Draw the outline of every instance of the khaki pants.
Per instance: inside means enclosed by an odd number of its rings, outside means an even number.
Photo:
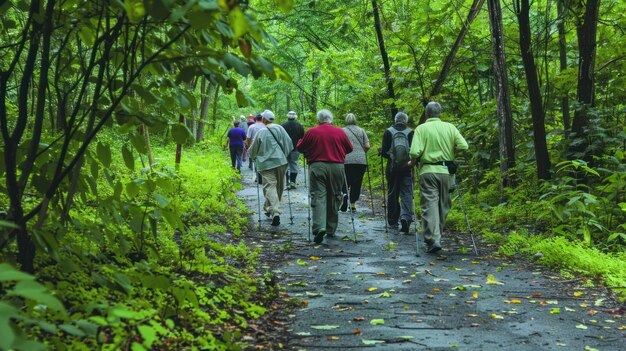
[[[342,198],[342,188],[345,181],[344,165],[340,163],[315,162],[310,165],[309,170],[311,204],[312,212],[312,230],[313,234],[317,234],[321,230],[325,230],[327,234],[335,234],[338,224],[338,212]]]
[[[446,218],[451,207],[451,197],[449,192],[450,180],[451,176],[447,174],[426,173],[420,176],[420,204],[422,212],[422,225],[424,236],[424,241],[429,245],[441,245],[440,242]]]
[[[263,207],[265,213],[268,213],[272,218],[277,215],[280,215],[280,203],[285,185],[285,176],[287,165],[283,165],[269,170],[260,171],[263,181],[263,192],[265,199]]]

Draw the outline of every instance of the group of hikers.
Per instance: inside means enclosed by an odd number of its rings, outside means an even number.
[[[317,113],[318,125],[306,131],[296,120],[298,115],[291,110],[287,115],[288,121],[282,125],[274,124],[275,116],[269,109],[255,116],[251,115],[247,124],[244,116],[233,122],[234,127],[228,131],[227,138],[233,167],[240,170],[246,157],[250,160],[249,167],[256,170],[255,180],[262,185],[265,199],[263,210],[273,226],[280,225],[280,207],[284,190],[295,189],[300,153],[304,154],[308,168],[310,209],[312,213],[311,230],[316,244],[322,243],[325,237],[333,237],[339,224],[339,210],[355,212],[367,166],[367,153],[371,147],[365,130],[357,125],[355,114],[348,113],[345,117],[345,128],[333,126],[333,113],[324,109]],[[385,176],[388,186],[386,200],[386,224],[408,235],[415,213],[413,205],[415,168],[419,177],[422,230],[427,253],[437,253],[442,249],[441,236],[447,215],[451,206],[451,193],[454,188],[455,151],[468,149],[468,144],[455,126],[440,119],[442,108],[438,102],[429,102],[425,108],[426,121],[413,130],[408,127],[408,114],[399,111],[395,116],[393,125],[385,130],[378,155],[387,159]]]

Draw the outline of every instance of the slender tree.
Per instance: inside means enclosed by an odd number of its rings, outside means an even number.
[[[379,12],[379,7],[376,0],[371,0],[372,4],[374,17],[374,22],[377,38],[382,59],[385,73],[385,78],[387,85],[388,98],[391,100],[390,107],[391,115],[392,121],[398,111],[395,102],[395,95],[393,81],[391,76],[391,72],[389,60],[384,41],[381,24]]]
[[[529,15],[530,5],[529,0],[513,0],[513,6],[519,25],[519,40],[522,60],[525,73],[531,108],[534,141],[534,145],[537,167],[537,174],[539,179],[550,179],[550,160],[546,141],[545,116],[542,104],[542,98],[537,73],[537,68],[535,63],[532,49],[530,21]]]
[[[566,15],[565,4],[566,0],[558,0],[557,9],[558,23],[557,21],[558,37],[559,53],[560,73],[567,69],[567,55],[566,36],[565,25]],[[569,104],[569,98],[566,91],[561,98],[561,105],[563,125],[565,131],[568,132],[571,126]]]
[[[503,187],[509,187],[513,185],[513,178],[511,174],[511,170],[515,165],[515,155],[513,133],[513,124],[511,107],[508,84],[508,76],[506,66],[506,62],[502,21],[502,12],[499,0],[487,0],[489,15],[493,56],[493,67],[495,83],[497,110],[499,125],[499,139],[500,171]]]

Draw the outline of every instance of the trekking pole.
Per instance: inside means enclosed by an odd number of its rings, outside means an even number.
[[[415,197],[414,193],[415,191],[415,182],[416,178],[414,172],[414,167],[413,165],[411,166],[412,188],[411,192],[412,196],[412,208],[414,221],[414,225],[416,244],[416,256],[420,258],[420,243],[419,236],[418,223],[417,225],[418,220],[416,212]]]
[[[385,227],[385,233],[388,233],[387,218],[387,207],[386,203],[387,193],[385,186],[385,178],[383,162],[383,157],[382,155],[380,156],[381,162],[381,178],[382,182],[383,198],[384,219]]]
[[[468,216],[464,206],[461,189],[461,181],[457,182],[457,191],[458,193],[461,206],[463,212],[465,217],[468,229],[472,242],[474,250],[476,256],[478,256],[477,246],[476,245],[472,230],[470,224]]]
[[[288,184],[287,186],[288,203],[290,218],[290,224],[293,225],[293,217],[291,204],[290,195],[290,187]],[[290,175],[290,171],[288,170],[287,169],[287,173],[288,177]]]
[[[369,189],[370,199],[372,211],[372,216],[375,216],[374,204],[372,188],[371,181],[369,166],[369,164],[366,164],[367,175],[368,179]]]
[[[259,183],[257,178],[256,184],[257,194],[258,213],[258,229],[260,229],[261,225],[261,213],[260,196]]]
[[[354,240],[355,244],[357,241],[355,225],[354,220],[354,214],[352,206],[350,206],[350,210],[353,233]],[[348,188],[347,178],[344,171],[344,181],[349,202],[350,202],[350,191]]]
[[[308,212],[308,240],[310,243],[311,239],[311,200],[309,187],[307,181],[307,173],[306,158],[303,154],[303,160],[304,178],[305,188],[307,195],[308,204],[307,208]]]

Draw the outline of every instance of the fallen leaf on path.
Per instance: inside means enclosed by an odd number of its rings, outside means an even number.
[[[304,300],[303,299],[302,304],[304,307],[308,307],[309,303],[308,300]]]
[[[298,332],[296,333],[295,334],[295,335],[304,336],[309,336],[312,334],[309,332]]]
[[[595,300],[594,305],[595,306],[597,307],[602,305],[603,301],[605,300],[604,298],[600,298],[600,299]]]
[[[591,347],[592,346],[585,346],[584,350],[587,351],[600,351],[599,349]]]
[[[595,315],[599,313],[599,311],[591,309],[586,312],[586,313],[590,315]]]
[[[363,263],[361,262],[357,262],[358,267],[359,266],[363,265]]]
[[[300,259],[297,259],[296,264],[297,262],[297,265],[303,266],[308,265],[308,262],[305,261]]]
[[[365,317],[361,316],[353,318],[353,321],[365,321]]]
[[[424,272],[429,275],[434,276],[436,275],[432,273],[429,269],[425,269]]]
[[[318,330],[329,330],[336,329],[340,327],[339,325],[311,325],[310,328]]]
[[[606,313],[613,315],[624,315],[625,311],[623,308],[616,308],[612,309],[606,310]]]
[[[315,256],[310,256],[309,259],[312,260],[316,261],[321,259],[321,257]]]
[[[574,312],[577,310],[567,307],[565,307],[565,311],[570,312]]]
[[[453,290],[455,290],[464,291],[468,289],[464,286],[462,286],[458,285],[460,286],[456,286],[451,289]]]
[[[388,293],[390,292],[385,291],[385,292],[379,294],[374,297],[376,298],[389,298],[392,296]]]
[[[582,303],[578,305],[582,308],[584,308],[589,307],[589,304],[585,303]]]
[[[588,327],[582,324],[578,324],[580,325],[576,325],[577,330],[578,329],[582,329],[584,330],[588,329]]]
[[[474,327],[479,327],[480,324],[478,323],[471,323],[471,325],[469,326]]]
[[[404,279],[403,284],[408,284],[412,282],[411,280],[405,280]]]
[[[430,266],[434,266],[437,264],[435,262],[431,261],[429,263]]]
[[[427,297],[425,298],[430,299],[434,299],[434,295],[431,295],[429,294],[425,296]]]
[[[436,287],[432,289],[434,290],[432,291],[436,292],[440,292],[440,289]]]
[[[368,292],[372,292],[378,290],[378,288],[374,287],[369,287],[371,288],[367,288],[366,291]]]
[[[492,313],[490,316],[495,319],[504,319],[504,317],[495,313]]]
[[[338,340],[341,338],[338,336],[328,336],[327,339],[329,341],[333,341]]]
[[[359,329],[355,329],[353,332],[353,334],[358,335],[360,335],[362,331]]]
[[[371,325],[383,325],[385,323],[384,319],[372,319],[370,322]]]
[[[573,294],[573,296],[578,297],[583,295],[585,293],[581,291],[575,291]]]
[[[560,308],[553,308],[550,312],[550,314],[560,314]]]
[[[376,272],[376,275],[379,276],[384,276],[388,274],[384,272],[383,272]]]
[[[472,261],[471,264],[478,265],[481,263],[478,261]]]
[[[557,342],[556,345],[558,346],[565,347],[568,345],[566,344]]]
[[[626,330],[626,325],[623,325],[618,327],[615,329],[622,330]]]
[[[475,317],[479,317],[478,316],[477,314],[466,314],[467,317],[473,317],[471,318]]]
[[[296,282],[287,284],[289,286],[296,286],[305,287],[309,285],[305,282]]]
[[[365,345],[372,345],[385,343],[385,341],[383,340],[374,340],[362,339],[362,343]]]
[[[493,285],[504,285],[504,283],[497,281],[494,275],[492,274],[488,274],[486,284]]]
[[[558,304],[558,300],[548,300],[547,299],[546,304],[551,305],[556,305]]]
[[[455,271],[462,270],[454,266],[449,266],[451,267],[447,267],[446,270],[447,270]]]
[[[469,300],[464,302],[467,304],[474,304],[475,302],[476,301]]]
[[[533,294],[533,297],[536,298],[541,298],[542,294],[539,292],[537,292]]]
[[[479,295],[477,291],[473,291],[472,293],[472,297],[474,298],[478,298],[478,294]]]
[[[321,292],[311,292],[307,291],[306,293],[305,291],[306,296],[313,298],[315,297],[319,297],[323,296],[323,293]]]
[[[522,302],[521,300],[517,299],[513,299],[509,300],[505,300],[505,303],[514,304],[521,304]]]

